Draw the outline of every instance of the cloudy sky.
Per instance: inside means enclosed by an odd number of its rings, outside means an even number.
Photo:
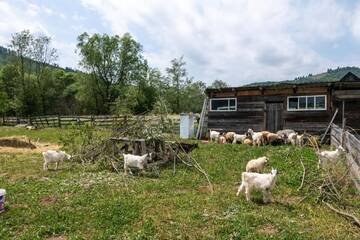
[[[326,69],[341,66],[359,66],[360,54],[360,1],[356,0],[296,0],[222,0],[74,0],[0,0],[0,45],[7,46],[12,33],[26,29],[36,33],[42,32],[52,37],[54,46],[59,50],[59,65],[76,68],[79,59],[75,52],[76,38],[81,32],[116,34],[121,35],[129,31],[143,46],[144,54],[152,66],[163,70],[169,63],[171,59],[183,55],[187,63],[188,71],[195,79],[210,83],[215,79],[222,79],[235,86],[257,81],[279,80],[292,79],[297,76],[326,71]]]

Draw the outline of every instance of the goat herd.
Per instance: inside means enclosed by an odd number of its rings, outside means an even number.
[[[256,146],[260,146],[266,144],[276,145],[277,144],[291,144],[297,146],[303,146],[304,142],[304,134],[300,135],[294,131],[289,129],[279,131],[276,133],[272,133],[267,131],[255,132],[251,128],[245,134],[241,135],[234,132],[229,132],[222,134],[219,132],[210,130],[210,142],[227,143],[239,143]],[[271,202],[272,198],[271,191],[275,185],[277,170],[273,168],[270,173],[261,173],[269,159],[265,156],[249,161],[246,166],[246,171],[242,173],[242,182],[237,191],[237,196],[244,191],[247,201],[250,201],[251,190],[259,190],[263,193],[263,202]],[[132,175],[131,169],[137,169],[144,173],[144,171],[148,162],[152,158],[152,154],[150,153],[141,156],[130,154],[123,154],[124,160],[124,172],[126,176],[129,171]],[[43,152],[44,164],[43,166],[44,170],[48,170],[48,163],[56,163],[56,170],[59,163],[68,160],[72,157],[63,151],[47,150],[49,151]],[[317,152],[319,159],[319,163],[318,167],[326,161],[337,161],[345,151],[340,145],[335,151],[327,151]]]
[[[220,144],[231,143],[235,144],[239,143],[248,145],[259,146],[268,144],[275,145],[286,144],[290,144],[299,146],[303,146],[304,142],[304,134],[301,135],[290,129],[281,130],[276,133],[274,133],[267,131],[255,132],[251,129],[247,129],[249,130],[244,134],[239,134],[232,132],[221,133],[217,131],[210,130],[210,141],[220,143]]]

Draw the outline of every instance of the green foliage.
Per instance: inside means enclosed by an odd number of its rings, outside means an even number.
[[[356,75],[360,77],[360,68],[358,67],[339,67],[335,69],[328,69],[326,73],[312,74],[307,75],[309,76],[303,76],[297,77],[293,80],[289,80],[277,82],[268,81],[266,82],[259,82],[246,85],[247,86],[268,86],[282,84],[301,84],[305,83],[324,82],[334,82],[338,81],[343,77],[349,72],[351,72]]]
[[[211,83],[210,88],[217,89],[225,88],[229,87],[228,83],[222,80],[214,80],[212,84]]]
[[[129,33],[122,36],[115,36],[96,34],[90,35],[85,32],[78,37],[77,49],[81,59],[80,64],[86,72],[68,72],[54,66],[57,59],[57,50],[51,47],[51,38],[44,35],[35,35],[27,30],[13,34],[9,50],[0,50],[1,55],[7,55],[7,64],[2,67],[0,77],[3,83],[1,102],[4,107],[6,101],[6,110],[3,106],[1,111],[9,115],[23,115],[21,116],[51,114],[141,114],[152,111],[158,99],[162,98],[167,103],[169,111],[177,113],[184,112],[199,112],[203,103],[205,83],[193,80],[187,73],[183,57],[171,61],[171,66],[167,69],[165,77],[158,69],[151,68],[143,55],[141,44],[134,40]]]

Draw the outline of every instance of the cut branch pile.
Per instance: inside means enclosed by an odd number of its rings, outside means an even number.
[[[213,187],[210,181],[210,177],[200,165],[189,153],[199,146],[196,144],[181,142],[175,138],[175,134],[172,134],[173,124],[171,120],[164,115],[157,117],[153,117],[142,115],[130,118],[125,118],[115,126],[110,138],[99,139],[92,137],[87,137],[87,134],[83,134],[88,140],[83,143],[75,152],[76,159],[84,165],[89,164],[98,164],[118,172],[122,168],[123,160],[122,153],[130,153],[138,155],[149,153],[153,153],[152,161],[148,163],[147,168],[154,170],[160,165],[164,165],[172,161],[175,174],[176,170],[176,163],[182,163],[189,167],[193,167],[206,178],[212,193]],[[92,136],[89,132],[88,134]]]

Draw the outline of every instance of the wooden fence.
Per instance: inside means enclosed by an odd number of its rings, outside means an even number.
[[[332,123],[331,132],[331,144],[336,147],[340,145],[342,145],[346,151],[347,152],[346,156],[347,164],[349,168],[351,176],[358,191],[360,191],[360,140],[353,134],[346,130],[345,131],[336,125]]]
[[[124,120],[129,121],[136,121],[136,117],[121,116],[109,115],[93,115],[71,116],[62,116],[49,115],[45,116],[34,116],[25,118],[15,117],[2,117],[0,120],[0,125],[5,126],[15,126],[19,124],[31,124],[35,126],[40,128],[55,127],[66,127],[74,125],[83,125],[87,123],[93,126],[102,127],[111,127]],[[171,116],[173,123],[173,127],[172,132],[179,134],[180,118],[177,116]],[[150,119],[154,125],[158,124],[159,119],[155,117],[150,116],[144,119]]]

